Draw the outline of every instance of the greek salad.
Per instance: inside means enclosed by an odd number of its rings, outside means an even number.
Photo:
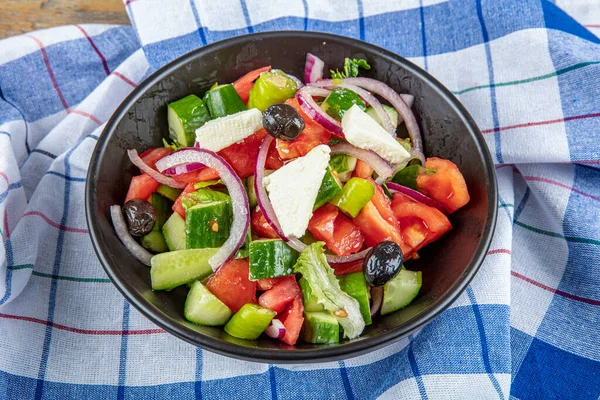
[[[453,162],[436,157],[424,158],[420,129],[411,110],[414,97],[409,94],[399,94],[382,82],[358,75],[371,67],[366,60],[346,59],[342,70],[331,70],[329,79],[323,78],[324,61],[309,53],[306,59],[304,82],[269,65],[250,72],[232,83],[216,83],[202,97],[192,94],[167,105],[169,136],[163,147],[147,149],[139,155],[133,148],[127,154],[141,174],[133,176],[123,205],[113,205],[110,212],[117,235],[135,257],[150,267],[152,290],[169,290],[186,284],[189,289],[183,312],[189,322],[209,326],[221,326],[232,337],[253,340],[264,334],[293,346],[299,341],[320,344],[338,343],[342,338],[356,339],[374,319],[406,307],[417,297],[422,283],[422,272],[410,270],[410,261],[419,257],[420,250],[452,229],[448,216],[469,202],[469,194],[462,174]]]

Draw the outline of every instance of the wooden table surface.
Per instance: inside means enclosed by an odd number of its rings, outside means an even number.
[[[130,24],[122,0],[0,0],[0,39],[39,29],[62,25],[91,23],[108,24]]]

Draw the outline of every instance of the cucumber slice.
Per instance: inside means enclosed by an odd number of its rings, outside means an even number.
[[[157,189],[157,193],[158,193],[170,200],[174,202],[178,198],[182,191],[168,186],[163,184],[160,184]]]
[[[318,303],[316,297],[312,295],[312,291],[308,282],[303,276],[297,281],[300,287],[303,295],[303,299],[304,307],[305,312],[319,312],[325,310],[323,305]]]
[[[383,109],[386,111],[390,118],[393,126],[395,128],[397,128],[399,124],[398,125],[399,116],[397,111],[392,107],[385,104],[382,104]],[[370,106],[366,111],[367,114],[375,120],[378,124],[382,125],[382,123],[374,109]]]
[[[203,98],[204,102],[208,108],[212,118],[217,118],[237,113],[238,112],[246,110],[246,106],[235,89],[232,84],[223,84],[215,87],[206,92]]]
[[[165,241],[163,234],[160,230],[154,230],[148,234],[141,237],[140,242],[143,247],[151,252],[156,254],[159,253],[163,253],[169,251],[169,249]]]
[[[184,307],[184,316],[189,321],[200,325],[209,326],[218,326],[223,325],[228,321],[232,314],[231,310],[205,287],[198,281],[192,282]]]
[[[246,186],[248,197],[250,208],[252,209],[258,205],[257,197],[256,194],[254,186],[255,179],[254,175],[252,175],[247,178],[246,182]]]
[[[277,313],[273,311],[255,304],[247,303],[236,313],[233,316],[225,326],[224,329],[228,334],[237,338],[252,340],[257,339],[267,327],[276,314]]]
[[[297,251],[288,246],[282,239],[265,239],[250,242],[249,249],[249,267],[250,271],[249,276],[250,280],[256,280],[264,278],[272,278],[290,275],[293,273],[293,268],[299,255]]]
[[[182,250],[186,250],[186,222],[178,213],[174,212],[169,218],[163,226],[162,230],[166,245],[170,251]]]
[[[328,165],[319,190],[315,203],[313,207],[313,211],[317,209],[326,203],[338,194],[342,189],[342,184],[337,177],[337,173]]]
[[[339,180],[342,182],[347,182],[351,177],[352,172],[356,169],[357,158],[344,154],[336,154],[331,156],[329,164],[331,168],[337,172]]]
[[[381,309],[381,314],[383,315],[391,313],[409,305],[418,294],[422,285],[422,274],[419,270],[417,272],[401,269],[397,276],[393,279],[387,282],[384,286],[384,290],[383,301]]]
[[[185,147],[193,146],[196,138],[195,134],[195,130],[203,125],[211,119],[208,109],[199,97],[192,94],[177,101],[173,102],[168,105],[168,116],[169,134],[172,139]]]
[[[300,338],[306,342],[311,343],[320,344],[339,343],[340,329],[339,324],[336,318],[328,312],[305,312],[304,315],[305,318],[303,324]]]
[[[200,280],[213,273],[213,271],[208,261],[218,250],[218,248],[207,248],[203,249],[196,249],[173,251],[156,255],[151,258],[151,269],[150,273],[153,290],[162,290],[171,289],[188,283],[196,280]]]
[[[372,324],[372,321],[370,311],[370,302],[369,298],[370,294],[363,274],[362,272],[355,272],[338,277],[341,289],[349,295],[357,300],[359,304],[361,313],[366,325]]]
[[[232,207],[230,201],[226,200],[206,203],[201,203],[194,206],[186,211],[186,248],[190,249],[197,248],[209,248],[222,246],[228,238],[232,221]]]

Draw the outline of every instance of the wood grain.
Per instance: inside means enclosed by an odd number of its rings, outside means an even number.
[[[91,23],[106,24],[130,24],[122,0],[0,0],[0,39],[39,29],[62,25]]]

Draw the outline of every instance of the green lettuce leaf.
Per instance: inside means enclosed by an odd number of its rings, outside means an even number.
[[[303,277],[308,283],[311,289],[312,295],[316,298],[318,303],[323,305],[326,310],[332,312],[344,330],[344,336],[352,339],[358,337],[366,326],[361,314],[359,303],[353,298],[341,290],[339,283],[332,268],[328,264],[323,250],[324,242],[315,242],[305,248],[294,267],[295,272],[301,273]]]
[[[332,79],[341,79],[351,77],[357,77],[359,74],[359,68],[367,70],[371,68],[367,61],[363,59],[355,59],[345,58],[344,68],[342,72],[338,70],[330,70],[331,75]]]

